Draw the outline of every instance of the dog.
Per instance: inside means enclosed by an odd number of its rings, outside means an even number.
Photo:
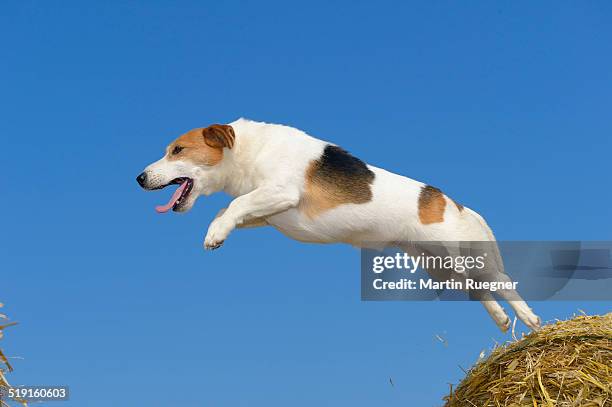
[[[149,165],[136,179],[145,190],[156,190],[175,184],[179,186],[167,204],[156,207],[157,212],[185,212],[191,209],[199,196],[224,191],[235,198],[226,208],[221,210],[210,225],[203,246],[209,250],[220,248],[234,229],[270,225],[289,237],[304,242],[329,243],[347,243],[360,248],[369,248],[377,245],[402,246],[402,242],[427,241],[478,241],[495,242],[495,237],[485,221],[478,213],[452,200],[436,188],[367,164],[336,145],[310,136],[304,132],[288,126],[239,119],[229,124],[216,124],[188,131],[170,144],[161,159]],[[540,320],[514,290],[504,290],[499,293],[511,306],[519,319],[532,329],[540,327]],[[491,294],[485,294],[480,299],[485,308],[500,329],[505,332],[510,326],[510,318]],[[411,251],[410,245],[404,245],[405,251]]]

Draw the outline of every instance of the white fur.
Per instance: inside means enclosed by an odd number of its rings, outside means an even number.
[[[224,149],[223,162],[211,167],[196,166],[192,163],[162,159],[145,169],[150,178],[160,185],[167,183],[174,178],[186,176],[194,179],[194,190],[182,210],[189,210],[199,194],[207,195],[222,190],[235,197],[226,210],[222,211],[210,225],[203,245],[210,249],[219,247],[236,227],[269,224],[288,236],[301,241],[325,243],[342,242],[359,247],[379,247],[400,242],[423,241],[495,241],[493,234],[482,217],[468,207],[461,211],[448,197],[443,222],[423,225],[418,217],[418,198],[424,184],[373,166],[368,166],[375,175],[372,187],[372,200],[362,204],[343,204],[311,218],[298,209],[305,185],[305,172],[312,161],[320,158],[326,145],[330,143],[314,138],[295,128],[240,119],[230,124],[236,135],[233,149]],[[539,319],[516,293],[506,293],[510,304],[520,318],[532,329],[539,327]],[[509,328],[510,320],[501,306],[491,297],[483,301],[484,306],[502,330]]]

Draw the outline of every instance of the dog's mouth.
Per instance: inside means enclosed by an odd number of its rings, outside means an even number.
[[[168,212],[171,208],[174,212],[180,210],[182,204],[186,201],[190,194],[193,188],[193,179],[185,177],[176,178],[169,183],[165,185],[158,188],[157,189],[165,188],[169,185],[176,184],[180,185],[174,193],[170,199],[167,204],[163,205],[156,206],[155,210],[159,213],[163,213]]]

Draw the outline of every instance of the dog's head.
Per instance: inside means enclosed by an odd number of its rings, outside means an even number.
[[[235,136],[232,126],[227,125],[215,124],[208,127],[195,129],[182,135],[167,147],[164,157],[146,167],[144,171],[137,177],[137,181],[143,189],[150,190],[160,189],[170,185],[175,184],[180,185],[167,204],[155,208],[161,213],[171,210],[178,212],[188,211],[192,207],[199,195],[208,195],[222,189],[224,184],[224,172],[223,163],[224,149],[230,149],[234,146]]]

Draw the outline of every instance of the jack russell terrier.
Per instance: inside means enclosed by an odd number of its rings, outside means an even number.
[[[204,242],[205,249],[218,249],[234,229],[270,225],[292,238],[304,242],[330,243],[341,242],[364,248],[384,246],[398,246],[407,251],[412,250],[408,243],[403,248],[401,242],[428,241],[479,241],[492,242],[497,247],[493,233],[479,214],[447,197],[439,189],[367,164],[336,145],[314,138],[292,127],[240,119],[229,124],[213,124],[208,127],[194,129],[182,135],[167,147],[164,157],[148,166],[137,178],[137,182],[146,190],[160,189],[172,184],[180,185],[167,204],[155,207],[158,213],[189,211],[199,196],[224,191],[235,198],[226,209],[221,210],[209,227]],[[539,328],[540,320],[514,290],[504,290],[499,293],[511,306],[519,319],[532,329]],[[506,331],[510,325],[510,318],[489,292],[478,298],[501,330]],[[503,267],[497,251],[498,263]]]

